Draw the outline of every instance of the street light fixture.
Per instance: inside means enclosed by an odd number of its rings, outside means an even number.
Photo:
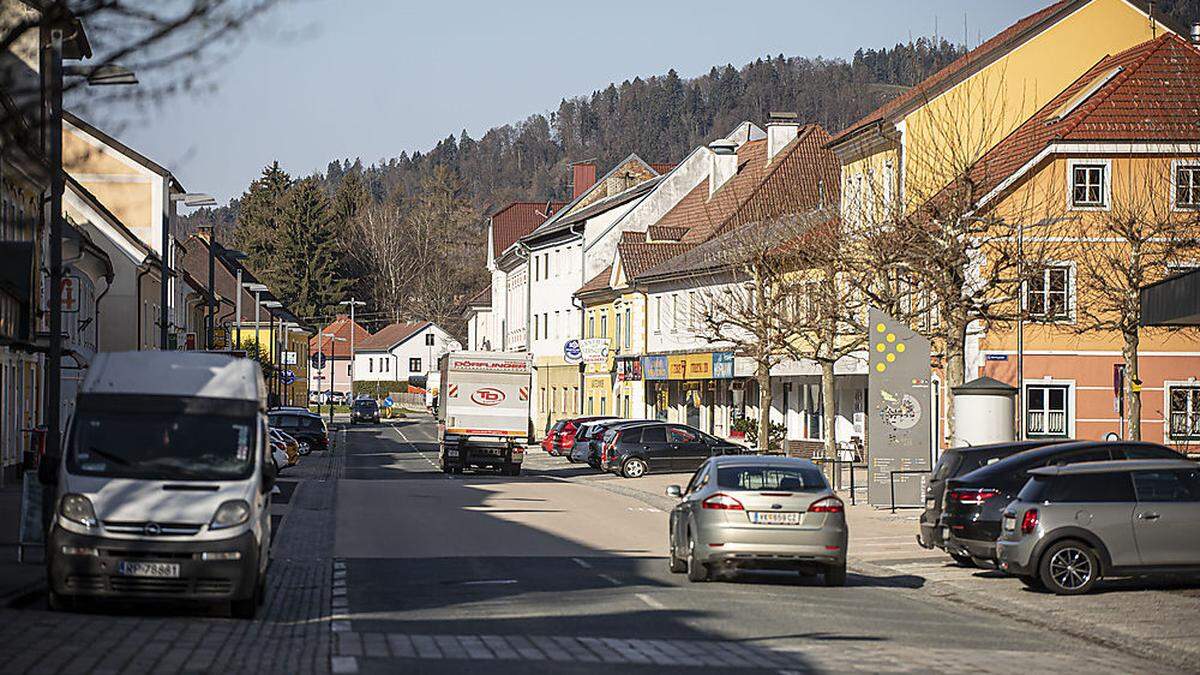
[[[248,291],[254,293],[255,297],[254,325],[256,350],[259,345],[259,329],[261,301],[261,294],[269,291],[269,289],[265,284],[254,282],[241,284]]]
[[[366,306],[365,302],[356,300],[353,296],[349,300],[339,302],[338,306],[349,306],[351,323],[350,328],[350,363],[349,370],[350,396],[352,400],[355,395],[354,389],[355,363],[355,309],[359,306]]]
[[[136,74],[128,68],[115,64],[104,64],[95,66],[73,65],[63,67],[63,75],[68,76],[81,77],[85,78],[89,86],[122,85],[135,85],[139,83]]]

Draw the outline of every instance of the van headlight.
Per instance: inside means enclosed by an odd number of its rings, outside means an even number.
[[[250,511],[249,504],[244,500],[232,500],[227,501],[220,505],[212,519],[209,526],[210,530],[222,529],[243,524],[249,519]]]
[[[97,526],[97,520],[93,506],[89,499],[85,495],[74,493],[67,493],[60,500],[59,512],[62,517],[90,528]]]

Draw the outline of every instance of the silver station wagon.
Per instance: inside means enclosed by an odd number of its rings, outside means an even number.
[[[803,574],[821,573],[827,586],[843,586],[846,578],[846,553],[848,533],[843,503],[833,492],[815,463],[795,458],[754,456],[717,456],[703,462],[686,487],[668,486],[667,494],[680,500],[670,514],[669,548],[671,572],[686,573],[691,581],[705,581],[718,572],[747,568],[796,570]]]

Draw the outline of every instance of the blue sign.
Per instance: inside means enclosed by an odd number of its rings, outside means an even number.
[[[296,379],[295,374],[290,370],[282,370],[279,375],[281,382],[285,385],[290,385],[294,383]]]
[[[564,343],[563,353],[566,361],[571,364],[577,364],[582,362],[582,353],[579,339],[571,339]]]
[[[712,375],[713,379],[732,379],[734,375],[734,356],[732,352],[714,352],[712,356],[713,360],[712,369]]]
[[[648,380],[665,380],[669,379],[668,357],[664,355],[642,356],[643,375],[643,379]]]
[[[326,355],[322,352],[317,352],[311,356],[310,361],[313,368],[319,369],[324,369],[327,361]]]
[[[986,361],[1007,361],[1009,356],[1005,354],[986,354]]]
[[[382,403],[383,407],[389,408],[394,406],[394,402],[390,396],[386,396]]]

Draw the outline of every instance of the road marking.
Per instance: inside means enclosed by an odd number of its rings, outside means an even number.
[[[637,593],[635,596],[649,606],[655,609],[664,609],[665,606],[660,602],[647,594],[641,593]]]
[[[358,673],[358,665],[356,657],[350,656],[333,656],[331,659],[331,672],[338,675],[346,675]]]
[[[514,579],[494,579],[492,580],[478,580],[462,582],[459,585],[489,585],[512,584],[518,583],[518,580]]]
[[[389,427],[394,430],[401,439],[403,443],[408,444],[417,455],[429,463],[431,467],[440,472],[442,470],[441,467],[428,457],[425,453],[418,449],[414,442],[407,438],[405,434],[396,426]],[[448,479],[452,479],[451,475],[448,474],[444,476]]]
[[[572,558],[572,561],[579,565],[581,567],[587,569],[591,569],[593,565],[579,558]]]
[[[608,581],[614,585],[621,585],[621,582],[617,579],[607,574],[603,573],[599,573],[597,576]]]

